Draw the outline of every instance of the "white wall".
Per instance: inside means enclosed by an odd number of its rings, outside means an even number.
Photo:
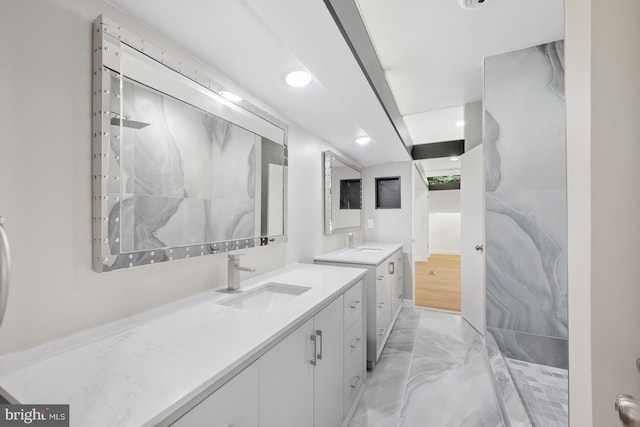
[[[460,212],[451,212],[449,213],[433,213],[429,214],[429,226],[430,254],[444,254],[459,255],[461,246],[460,241],[461,216]]]
[[[465,152],[469,151],[476,146],[482,143],[483,127],[483,104],[481,100],[476,102],[464,104],[464,119],[465,123],[464,130],[464,135],[465,145],[464,143]]]
[[[0,17],[0,68],[2,72],[0,83],[0,127],[4,131],[0,143],[0,214],[6,218],[13,259],[13,279],[5,321],[0,329],[0,353],[20,349],[79,330],[133,314],[195,293],[226,285],[226,255],[221,254],[101,274],[91,271],[91,52],[92,20],[102,12],[176,57],[206,67],[100,0],[30,0],[25,1],[3,1]],[[257,267],[257,275],[296,261],[310,261],[314,255],[345,246],[345,235],[323,237],[321,151],[332,147],[292,123],[289,135],[289,244],[248,250],[242,264]],[[257,102],[227,79],[220,76],[219,80],[247,99]]]
[[[640,298],[640,199],[640,169],[637,165],[640,153],[640,2],[633,0],[609,1],[605,0],[566,0],[566,67],[568,119],[569,305],[570,399],[571,426],[611,426],[620,424],[612,408],[615,396],[621,392],[640,397],[640,380],[634,361],[640,354],[638,302]],[[614,184],[611,179],[611,171],[616,171]]]
[[[363,198],[365,210],[364,237],[367,242],[390,242],[403,244],[404,262],[404,299],[413,299],[413,244],[412,240],[413,216],[413,190],[412,173],[413,165],[411,161],[389,163],[368,167],[363,170]],[[393,177],[400,176],[401,186],[401,209],[375,209],[375,177]],[[368,228],[368,220],[374,220],[374,228]]]
[[[565,56],[565,92],[567,103],[567,205],[568,225],[567,229],[568,253],[568,310],[569,382],[569,416],[572,426],[593,427],[593,410],[591,322],[591,267],[591,227],[591,81],[591,1],[575,0],[565,0],[566,19]],[[612,421],[603,425],[616,425]]]
[[[461,223],[460,194],[460,190],[441,190],[430,192],[429,221],[429,242],[430,254],[460,254],[461,241],[460,237]]]
[[[414,196],[413,241],[414,261],[427,261],[429,253],[429,192],[427,184],[423,180],[414,163],[413,171],[414,191]]]

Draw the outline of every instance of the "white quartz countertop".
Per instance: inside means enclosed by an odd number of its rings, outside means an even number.
[[[352,249],[342,249],[318,256],[314,258],[315,261],[337,263],[361,264],[366,265],[378,265],[403,246],[399,243],[364,243]]]
[[[99,427],[156,425],[193,398],[205,391],[215,389],[237,372],[255,360],[280,338],[285,336],[315,314],[333,299],[365,275],[364,269],[299,264],[241,282],[244,290],[269,282],[304,286],[312,288],[295,298],[279,309],[263,314],[215,304],[232,296],[214,290],[125,319],[88,330],[23,351],[0,357],[0,391],[9,401],[31,404],[70,404],[71,427]]]

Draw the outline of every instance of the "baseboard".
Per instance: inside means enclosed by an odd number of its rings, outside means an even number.
[[[461,253],[460,251],[456,251],[440,250],[431,250],[430,254],[433,255],[460,255]]]

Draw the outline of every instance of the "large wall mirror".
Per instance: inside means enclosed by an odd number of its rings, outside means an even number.
[[[173,61],[162,52],[102,16],[96,19],[94,41],[94,267],[99,272],[264,245],[286,239],[287,126],[244,100],[229,100],[220,86],[205,75],[181,62]]]
[[[329,235],[339,232],[355,231],[361,228],[362,214],[362,175],[361,168],[327,150],[323,152],[324,172],[324,216],[325,234]]]

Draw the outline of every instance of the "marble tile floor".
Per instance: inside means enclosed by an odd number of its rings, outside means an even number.
[[[505,358],[501,352],[497,343],[491,331],[488,331],[486,338],[486,347],[495,382],[495,386],[502,402],[503,416],[508,419],[508,424],[511,427],[532,427],[531,422],[512,377]]]
[[[458,315],[422,309],[404,308],[376,367],[368,375],[368,383],[349,427],[500,427],[504,425],[494,393],[488,366],[485,360],[484,345],[480,335]]]
[[[506,358],[507,364],[526,410],[534,427],[568,427],[568,374],[567,370]]]

